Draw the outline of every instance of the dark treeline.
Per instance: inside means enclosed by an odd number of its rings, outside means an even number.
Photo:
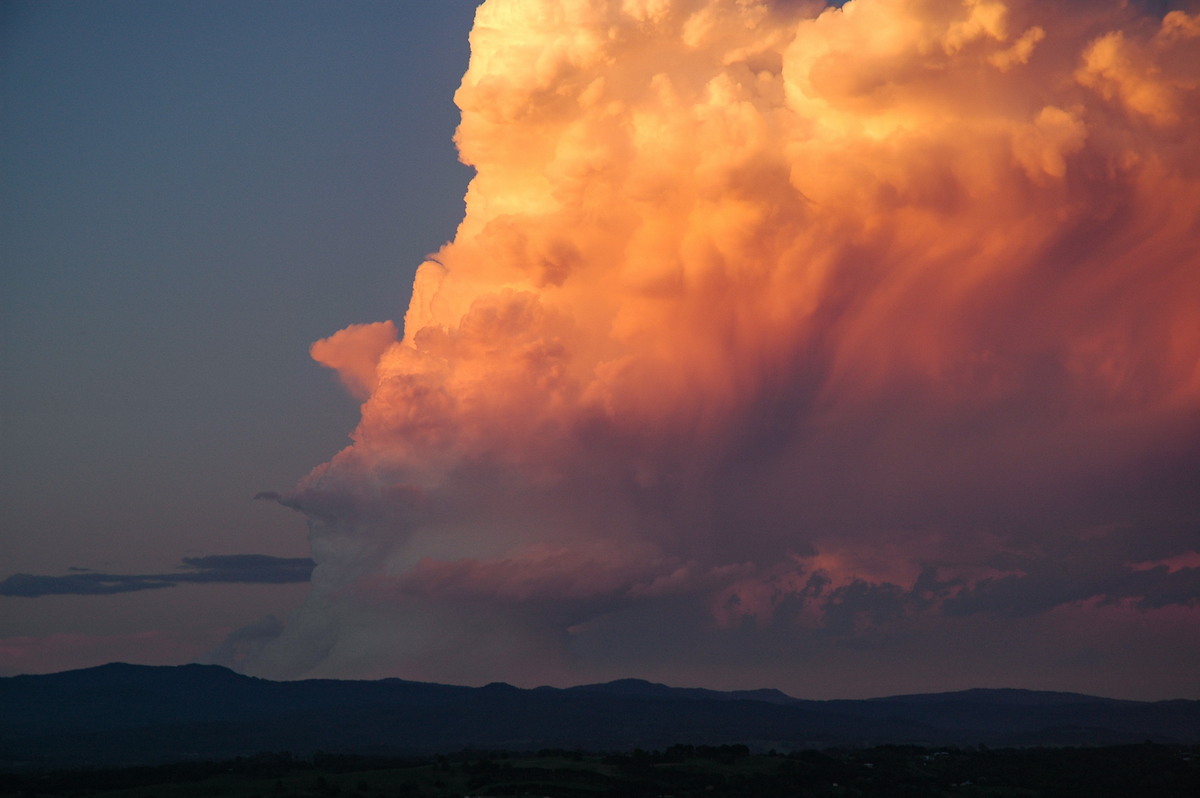
[[[549,796],[553,798],[687,796],[766,798],[789,796],[948,796],[1120,798],[1151,795],[1163,798],[1193,798],[1200,793],[1200,747],[1147,744],[1092,748],[931,748],[897,745],[858,749],[754,753],[745,745],[676,745],[660,750],[596,753],[573,749],[547,749],[525,752],[463,750],[452,754],[407,758],[320,753],[304,758],[285,753],[267,753],[225,761],[187,762],[155,766],[0,775],[0,795],[24,798],[72,798],[110,794],[131,798],[220,795],[224,798],[388,798],[448,798],[452,796]]]

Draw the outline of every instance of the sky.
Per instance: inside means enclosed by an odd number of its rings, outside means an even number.
[[[470,170],[458,162],[451,136],[459,118],[452,95],[466,67],[474,2],[51,2],[6,2],[0,10],[0,209],[0,359],[0,458],[0,580],[17,573],[60,576],[77,567],[110,574],[170,573],[190,557],[248,554],[308,558],[304,517],[253,498],[260,491],[284,490],[348,442],[358,405],[308,354],[309,343],[353,322],[402,316],[416,265],[454,234]],[[0,673],[54,671],[117,659],[157,663],[189,661],[218,646],[230,631],[272,614],[285,615],[303,598],[304,584],[247,584],[83,597],[0,598]]]
[[[1134,699],[1200,698],[1200,141],[1200,8],[1193,4],[1009,0],[852,0],[839,8],[802,0],[488,0],[484,3],[13,3],[3,11],[3,120],[3,533],[0,552],[0,673],[47,672],[108,662],[216,662],[264,678],[403,678],[465,684],[567,685],[629,677],[711,688],[775,687],[802,698],[836,698],[991,687],[1065,690]]]

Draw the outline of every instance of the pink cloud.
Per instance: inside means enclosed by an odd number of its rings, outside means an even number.
[[[1200,268],[1195,209],[1200,206],[1200,50],[1196,17],[1176,11],[1158,20],[1125,3],[854,0],[840,9],[772,2],[559,3],[489,0],[478,9],[470,67],[455,98],[464,114],[456,138],[463,160],[476,168],[457,236],[419,268],[400,341],[390,325],[355,326],[313,347],[365,400],[353,445],[308,476],[283,501],[309,515],[316,570],[309,602],[248,668],[262,673],[411,671],[437,661],[450,677],[486,617],[493,635],[526,641],[563,674],[589,674],[619,650],[633,669],[702,656],[715,672],[755,650],[785,670],[790,652],[943,637],[969,617],[1003,628],[1078,606],[1104,615],[1113,604],[1197,612],[1193,567],[1129,568],[1128,563],[1186,562],[1200,547],[1193,479],[1200,464]],[[531,659],[501,644],[495,678],[523,679]]]

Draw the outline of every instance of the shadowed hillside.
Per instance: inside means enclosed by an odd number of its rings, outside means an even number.
[[[288,751],[300,757],[320,752],[366,755],[427,755],[462,750],[532,750],[552,748],[610,751],[663,748],[675,744],[708,745],[743,744],[762,751],[886,745],[1091,746],[1152,742],[1176,744],[1200,744],[1200,701],[1130,702],[1072,694],[1003,690],[984,690],[863,700],[805,701],[771,690],[729,692],[676,688],[635,680],[568,688],[521,689],[499,683],[473,688],[397,680],[275,682],[243,676],[218,666],[158,667],[112,664],[86,670],[0,679],[0,769],[22,770],[85,766],[119,766],[247,756],[266,751]]]

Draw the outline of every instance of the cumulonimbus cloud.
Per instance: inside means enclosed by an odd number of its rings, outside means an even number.
[[[1154,16],[1129,3],[1014,0],[852,0],[839,8],[779,0],[487,0],[476,13],[470,66],[455,99],[463,113],[456,139],[463,161],[476,169],[457,236],[419,268],[399,339],[390,323],[351,327],[312,347],[365,403],[351,444],[279,500],[309,515],[316,571],[307,604],[244,667],[268,675],[387,673],[421,678],[568,682],[621,662],[630,672],[707,658],[717,667],[754,632],[796,646],[929,631],[966,614],[1021,615],[1067,606],[1181,607],[1195,619],[1199,507],[1192,484],[1200,466],[1200,17],[1178,10]],[[1055,590],[1049,564],[1091,547],[1096,560]]]

